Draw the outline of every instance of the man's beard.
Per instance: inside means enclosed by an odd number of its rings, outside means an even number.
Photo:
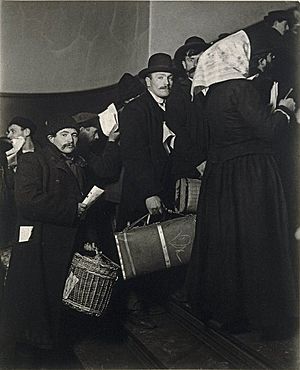
[[[188,77],[193,78],[196,70],[196,67],[191,68],[190,70],[186,72]]]

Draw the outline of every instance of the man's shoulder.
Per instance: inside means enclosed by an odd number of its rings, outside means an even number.
[[[44,159],[44,154],[42,149],[35,149],[34,151],[22,152],[19,157],[19,160],[26,161],[37,161],[43,159]]]
[[[121,120],[123,118],[121,117],[136,116],[145,115],[151,108],[152,110],[154,100],[150,95],[149,93],[145,92],[139,96],[135,99],[126,104],[123,110],[120,115]]]
[[[125,105],[124,109],[142,109],[142,107],[150,104],[152,99],[149,93],[148,92],[144,92],[141,94],[133,99]]]
[[[42,150],[36,150],[32,152],[26,152],[21,154],[18,159],[18,169],[21,168],[35,168],[42,167],[46,166],[46,160],[44,154]]]

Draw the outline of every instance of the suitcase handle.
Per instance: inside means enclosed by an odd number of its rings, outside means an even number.
[[[146,218],[147,218],[146,223],[148,225],[150,221],[150,217],[151,217],[150,213],[149,213],[145,214],[145,215],[141,217],[137,220],[133,222],[124,229],[124,231],[127,231],[131,229]]]
[[[152,214],[148,213],[144,215],[137,220],[132,223],[125,228],[124,231],[128,231],[130,230],[137,225],[137,224],[145,219],[146,219],[146,225],[149,225],[150,221],[151,215]],[[186,215],[182,213],[177,211],[173,211],[173,210],[165,208],[164,211],[168,213],[168,214],[172,214],[181,216],[185,216]]]

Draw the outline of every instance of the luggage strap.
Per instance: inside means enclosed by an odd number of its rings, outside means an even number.
[[[124,232],[124,241],[126,249],[129,259],[130,264],[132,271],[133,275],[136,276],[136,272],[132,257],[129,246],[128,241],[127,234],[128,233]]]
[[[169,268],[171,267],[171,264],[169,255],[167,247],[166,242],[163,231],[162,227],[160,224],[156,224],[159,236],[161,243],[163,253],[165,261],[166,267]]]

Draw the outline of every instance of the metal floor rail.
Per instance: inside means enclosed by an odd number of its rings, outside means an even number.
[[[276,363],[262,355],[231,335],[227,335],[214,328],[207,326],[202,322],[186,310],[174,302],[170,302],[168,307],[172,315],[178,322],[189,330],[198,338],[204,341],[211,348],[216,351],[225,358],[237,368],[250,369],[286,369],[285,364],[276,362]]]

